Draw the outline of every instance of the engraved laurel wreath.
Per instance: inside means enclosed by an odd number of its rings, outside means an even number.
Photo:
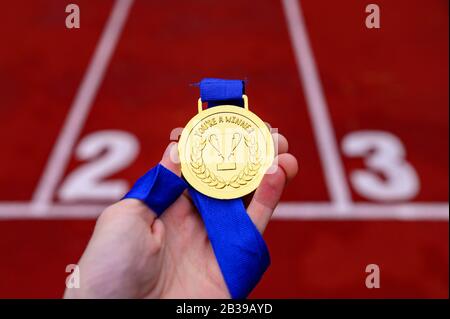
[[[249,160],[245,167],[237,174],[233,176],[228,180],[226,180],[221,177],[214,174],[211,170],[207,168],[203,160],[202,154],[207,142],[207,139],[197,134],[192,144],[190,157],[191,161],[190,163],[192,170],[198,178],[211,187],[218,189],[222,189],[229,185],[234,188],[238,188],[248,183],[254,178],[261,166],[258,148],[258,144],[254,135],[250,135],[244,136],[244,141],[249,151]]]

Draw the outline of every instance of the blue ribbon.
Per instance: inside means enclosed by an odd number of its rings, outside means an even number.
[[[203,220],[210,241],[223,276],[232,298],[239,299],[246,298],[259,281],[270,264],[270,256],[266,245],[260,233],[246,212],[242,199],[220,200],[209,197],[199,192],[190,186],[189,193]],[[187,185],[182,179],[159,164],[136,182],[132,189],[124,198],[136,198],[144,201],[152,209],[160,215],[174,201],[179,197]],[[234,105],[241,105],[244,92],[244,82],[239,80],[203,79],[200,83],[201,97],[203,102],[208,102],[208,107],[225,104]]]
[[[217,260],[231,296],[235,299],[241,299],[247,297],[260,280],[265,271],[270,264],[270,256],[266,245],[260,233],[248,215],[241,199],[220,200],[209,197],[190,187],[189,193],[201,215]]]
[[[243,80],[230,80],[211,78],[206,78],[201,80],[199,84],[200,88],[200,95],[202,102],[207,102],[209,107],[226,104],[230,105],[234,105],[243,107],[244,105],[242,95],[245,94],[245,84]]]
[[[122,199],[131,198],[138,199],[142,201],[159,216],[179,197],[187,186],[186,182],[162,165],[159,164],[148,171],[145,175],[138,179],[131,189]]]

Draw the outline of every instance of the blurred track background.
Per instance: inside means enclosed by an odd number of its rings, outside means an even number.
[[[250,108],[288,138],[291,152],[299,158],[300,174],[289,186],[265,236],[271,252],[272,266],[251,297],[279,298],[288,297],[368,297],[448,297],[448,0],[422,1],[371,1],[381,8],[381,29],[367,29],[365,23],[367,2],[356,1],[238,0],[214,1],[76,0],[81,10],[81,29],[67,29],[65,7],[72,2],[59,0],[0,1],[2,15],[0,39],[0,297],[60,298],[65,287],[66,265],[76,263],[90,237],[97,216],[105,206],[121,197],[135,180],[159,160],[174,128],[183,126],[195,114],[198,89],[190,85],[205,77],[246,78]],[[381,269],[381,289],[365,288],[365,266],[376,263]]]

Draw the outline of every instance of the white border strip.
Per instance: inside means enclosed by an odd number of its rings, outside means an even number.
[[[322,162],[322,166],[325,173],[326,182],[332,201],[336,206],[337,213],[346,213],[352,201],[346,180],[343,167],[339,153],[337,143],[335,139],[326,101],[321,84],[313,54],[310,44],[301,8],[297,0],[282,0],[283,7],[292,44],[296,60],[298,71],[305,95],[308,108],[316,140],[316,144],[318,148]]]
[[[72,150],[86,120],[101,83],[105,74],[123,28],[126,22],[133,0],[116,0],[112,12],[109,17],[86,73],[82,81],[58,139],[48,161],[43,174],[35,192],[32,201],[35,213],[39,215],[45,212],[51,203],[56,188],[63,174],[71,155]]]
[[[449,207],[448,203],[416,203],[385,205],[366,203],[355,203],[343,214],[335,206],[325,203],[309,203],[285,202],[279,204],[273,218],[281,219],[322,220],[320,219],[332,220],[392,220],[415,221],[449,221]]]
[[[279,220],[362,220],[388,220],[411,221],[449,221],[449,203],[416,203],[385,205],[365,203],[357,203],[353,205],[343,214],[336,206],[326,202],[322,203],[312,202],[313,203],[299,202],[281,202],[274,213],[274,219]],[[60,204],[55,204],[48,207],[45,215],[37,216],[33,211],[33,204],[25,202],[4,202],[0,204],[0,220],[35,219],[91,219],[95,218],[102,212],[106,205]]]

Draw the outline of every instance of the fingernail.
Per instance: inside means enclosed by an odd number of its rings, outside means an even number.
[[[266,174],[275,174],[279,168],[277,164],[273,164],[267,169]]]
[[[163,157],[170,155],[170,153],[172,146],[175,142],[170,142],[167,146],[163,154]]]
[[[180,163],[178,151],[178,143],[174,142],[170,145],[169,154],[170,159],[173,163],[178,164]]]

